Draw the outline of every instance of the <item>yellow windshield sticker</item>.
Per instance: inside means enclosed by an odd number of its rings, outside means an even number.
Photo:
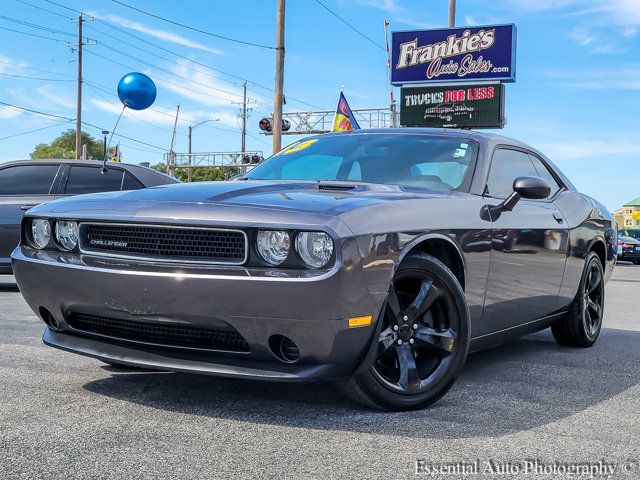
[[[285,155],[297,152],[305,149],[309,147],[313,144],[317,142],[318,139],[313,139],[305,141],[295,143],[283,149],[279,154],[281,155]]]

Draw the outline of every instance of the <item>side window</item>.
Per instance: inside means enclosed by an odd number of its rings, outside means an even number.
[[[549,197],[552,197],[561,187],[546,166],[537,156],[533,155],[529,155],[530,158],[533,164],[538,173],[538,176],[543,179],[547,182],[550,188],[550,193]]]
[[[122,186],[122,190],[136,190],[145,187],[134,177],[130,173],[126,172],[125,172]]]
[[[494,153],[485,190],[485,194],[495,198],[503,199],[508,197],[513,191],[513,184],[515,179],[522,176],[537,177],[539,176],[527,154],[519,151],[507,149],[498,149]]]
[[[51,165],[21,165],[10,167],[0,170],[0,195],[45,195],[49,194],[54,178],[60,166],[56,164]]]
[[[121,170],[112,168],[108,169],[106,174],[101,174],[101,169],[97,167],[75,166],[71,166],[69,172],[65,190],[65,194],[73,195],[121,190],[123,178],[123,171]]]

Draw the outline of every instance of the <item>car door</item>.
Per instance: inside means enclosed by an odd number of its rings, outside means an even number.
[[[18,245],[20,236],[20,224],[25,211],[34,206],[52,200],[55,196],[55,187],[57,183],[60,170],[60,164],[52,163],[41,164],[35,163],[31,165],[26,164],[10,165],[0,169],[0,273],[10,273],[10,255],[14,248]]]
[[[512,211],[505,211],[492,215],[492,245],[483,319],[487,331],[503,330],[547,316],[555,310],[565,266],[568,244],[568,230],[567,223],[559,209],[554,204],[552,199],[562,186],[537,158],[538,170],[528,152],[512,148],[498,148],[494,152],[485,190],[486,204],[496,205],[513,192],[512,188],[515,178],[523,176],[544,178],[550,185],[551,193],[547,199],[539,200],[521,199]]]

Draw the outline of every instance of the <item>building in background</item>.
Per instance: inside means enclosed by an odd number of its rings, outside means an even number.
[[[615,220],[619,228],[640,228],[640,220],[634,219],[634,212],[638,217],[640,214],[640,197],[634,199],[629,202],[625,203],[623,207],[615,211],[614,214]]]

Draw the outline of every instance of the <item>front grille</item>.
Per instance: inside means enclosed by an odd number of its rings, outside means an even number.
[[[67,322],[70,327],[78,332],[96,335],[107,336],[118,340],[140,342],[162,346],[237,352],[249,352],[249,346],[243,337],[230,325],[224,328],[207,328],[134,320],[126,320],[118,318],[77,313],[73,313],[67,318]]]
[[[246,236],[241,230],[233,230],[190,227],[178,227],[147,225],[100,224],[82,223],[80,229],[81,251],[107,255],[176,262],[222,264],[231,264],[238,265],[245,262],[247,253]]]

